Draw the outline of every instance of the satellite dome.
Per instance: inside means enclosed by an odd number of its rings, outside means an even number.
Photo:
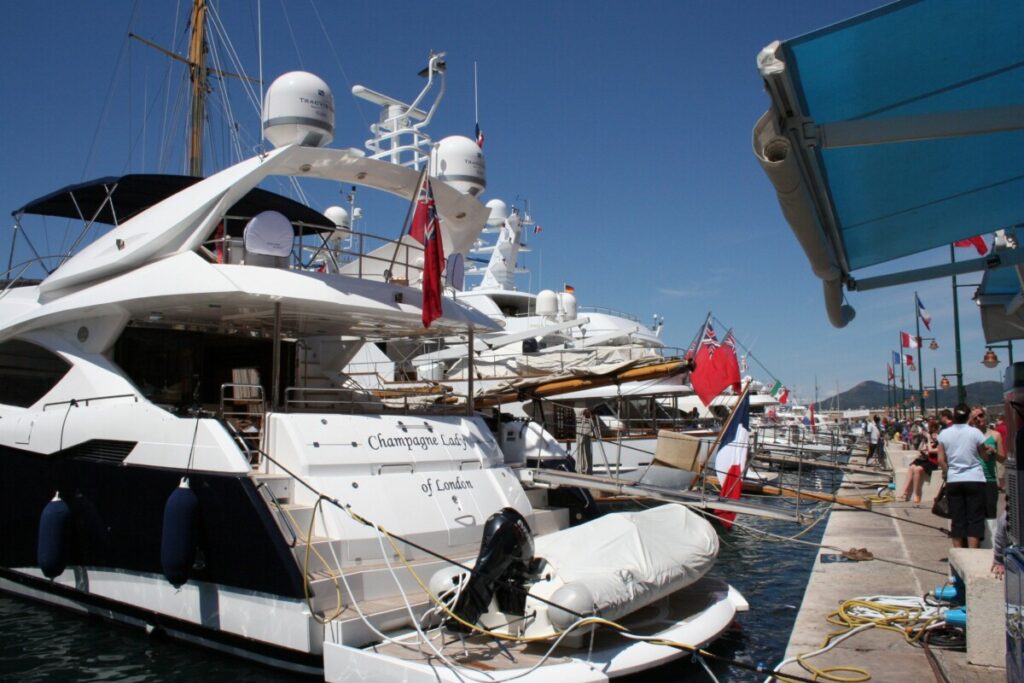
[[[485,161],[482,151],[473,140],[463,136],[450,136],[441,140],[431,153],[431,176],[446,182],[458,191],[475,197],[482,193],[486,186],[486,176]]]
[[[558,301],[556,293],[551,290],[542,290],[537,294],[536,301],[536,313],[541,316],[550,317],[555,317],[558,313]]]
[[[321,146],[329,144],[333,140],[335,115],[333,96],[328,86],[322,79],[308,72],[294,71],[278,77],[267,90],[264,103],[263,130],[265,138],[276,147],[297,144],[308,146]]]
[[[499,199],[491,199],[484,205],[489,209],[490,213],[487,221],[487,225],[492,227],[501,226],[508,217],[508,211],[507,204],[503,201]]]
[[[351,231],[352,221],[348,211],[342,207],[338,206],[331,206],[324,211],[324,215],[335,225],[337,230],[346,232]]]
[[[557,294],[559,312],[563,314],[566,320],[572,320],[577,318],[577,302],[576,298],[572,293],[566,292],[561,292]]]

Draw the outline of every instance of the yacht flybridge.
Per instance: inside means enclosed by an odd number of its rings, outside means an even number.
[[[293,73],[280,78],[267,92],[265,134],[277,148],[204,179],[128,175],[64,188],[16,211],[18,224],[36,214],[82,218],[92,241],[34,282],[30,264],[14,267],[0,289],[0,492],[5,536],[0,548],[0,589],[151,630],[275,666],[322,675],[329,680],[600,680],[657,666],[717,637],[747,604],[731,586],[705,576],[717,556],[718,536],[705,519],[679,505],[605,516],[570,528],[568,511],[547,506],[546,489],[524,489],[521,468],[508,463],[490,430],[467,401],[398,408],[336,372],[364,343],[424,335],[419,287],[422,247],[392,239],[387,267],[313,267],[310,244],[329,250],[340,226],[305,206],[257,187],[269,177],[317,178],[416,200],[422,177],[418,169],[351,149],[325,149],[333,136],[333,102],[327,85],[309,74]],[[455,250],[473,240],[489,214],[475,196],[435,176],[432,184],[444,242]],[[495,327],[490,317],[447,298],[428,334],[482,334]]]

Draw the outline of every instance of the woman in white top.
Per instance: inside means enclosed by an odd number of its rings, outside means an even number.
[[[987,461],[990,457],[989,448],[984,444],[985,436],[980,430],[967,424],[971,410],[966,404],[960,404],[954,409],[952,424],[938,434],[938,460],[946,481],[946,494],[949,500],[952,546],[978,548],[985,532],[985,513],[986,479],[979,458]]]

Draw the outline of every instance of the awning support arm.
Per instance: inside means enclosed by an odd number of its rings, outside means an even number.
[[[1024,263],[1024,249],[1013,249],[991,254],[984,257],[960,261],[857,280],[852,278],[847,279],[847,289],[851,291],[864,291],[969,273],[997,269]]]
[[[1018,105],[967,111],[946,112],[887,118],[844,121],[815,126],[818,145],[823,149],[830,149],[969,136],[1006,132],[1024,129],[1024,106]]]

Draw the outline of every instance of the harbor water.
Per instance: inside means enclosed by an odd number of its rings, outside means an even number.
[[[135,682],[180,680],[199,681],[306,681],[311,680],[251,664],[245,661],[125,627],[0,594],[0,680],[24,682],[118,681]],[[750,611],[739,616],[734,626],[709,648],[714,655],[752,665],[763,663],[771,667],[782,659],[818,549],[811,545],[764,538],[760,531],[791,537],[803,529],[795,524],[759,518],[739,517],[740,526],[721,534],[721,551],[711,575],[728,581],[744,595],[751,605]],[[711,681],[710,676],[688,656],[659,670],[630,678],[636,681]],[[761,681],[765,676],[710,659],[706,662],[719,681]],[[799,540],[815,544],[821,537],[827,520],[823,519]],[[799,512],[812,516],[825,514],[825,508],[802,506]],[[768,504],[795,508],[792,499],[774,499]],[[811,476],[805,476],[805,485],[810,483]]]

